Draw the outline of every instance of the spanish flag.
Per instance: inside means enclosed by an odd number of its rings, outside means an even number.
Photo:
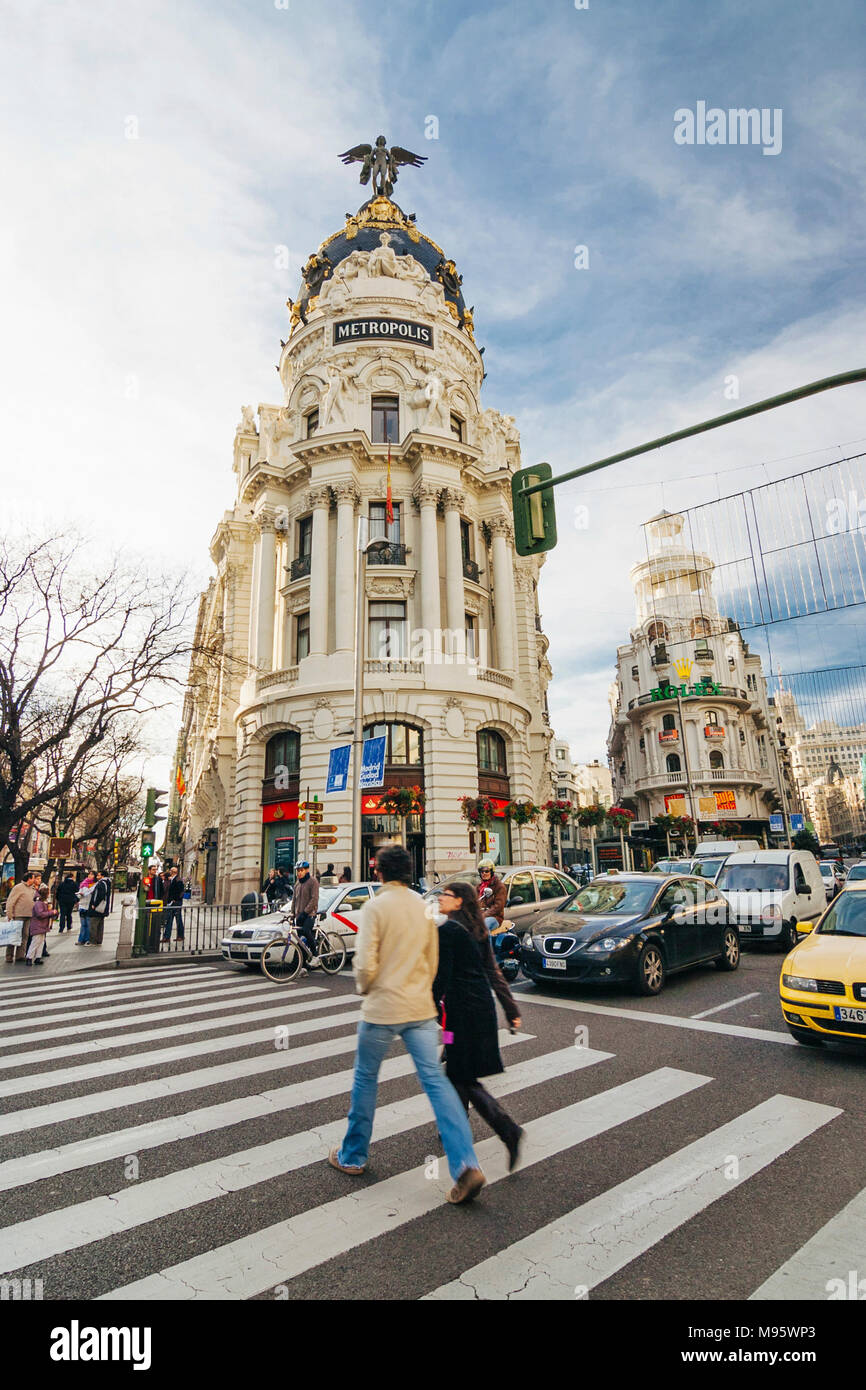
[[[389,441],[387,460],[387,476],[386,499],[386,519],[388,526],[393,525],[394,518],[391,479],[391,447]]]
[[[181,768],[178,765],[176,777],[176,785],[178,793],[181,798],[185,796],[186,790],[186,785]]]

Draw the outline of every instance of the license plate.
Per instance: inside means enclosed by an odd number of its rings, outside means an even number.
[[[567,963],[565,960],[551,959],[544,959],[544,967],[548,969],[559,970],[565,971],[567,968]]]
[[[245,948],[232,948],[229,953],[231,957],[246,959],[247,953]]]
[[[738,923],[738,931],[742,934],[746,934],[751,933],[752,929],[751,924],[745,923]]]
[[[866,1009],[861,1009],[839,1006],[834,1006],[834,1017],[838,1020],[859,1023],[866,1023]]]

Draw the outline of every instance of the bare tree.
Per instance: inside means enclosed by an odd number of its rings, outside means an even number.
[[[101,576],[89,576],[76,561],[75,543],[55,537],[42,541],[0,542],[0,844],[12,852],[17,880],[26,872],[28,829],[43,812],[62,807],[76,789],[100,787],[99,771],[115,767],[112,751],[138,721],[166,701],[168,687],[181,683],[192,652],[192,607],[182,581],[163,575],[152,577],[113,560]]]

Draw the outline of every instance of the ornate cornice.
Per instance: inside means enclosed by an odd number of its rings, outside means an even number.
[[[366,583],[366,593],[369,598],[390,598],[407,599],[413,595],[415,586],[415,571],[392,572],[387,574],[372,574],[367,570]]]

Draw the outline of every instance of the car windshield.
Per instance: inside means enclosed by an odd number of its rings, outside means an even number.
[[[834,867],[830,864],[821,863],[819,866],[820,871],[824,877],[834,877]]]
[[[866,879],[866,864],[857,864],[852,867],[848,874],[848,882],[862,879]]]
[[[323,911],[328,910],[343,889],[341,888],[327,887],[329,888],[320,888],[318,898],[318,910]]]
[[[758,863],[749,864],[727,864],[722,870],[716,885],[723,891],[744,892],[761,892],[786,891],[788,887],[788,869],[786,864]]]
[[[696,861],[690,871],[693,875],[702,876],[708,878],[714,878],[719,868],[724,862],[724,858],[719,858],[711,859],[707,858]]]
[[[834,934],[858,936],[866,938],[866,894],[859,890],[855,892],[841,892],[817,929],[818,934]]]
[[[658,887],[654,882],[645,883],[627,880],[603,880],[591,884],[577,893],[559,910],[565,913],[574,913],[582,915],[601,915],[605,914],[636,915],[645,911],[652,901]]]

